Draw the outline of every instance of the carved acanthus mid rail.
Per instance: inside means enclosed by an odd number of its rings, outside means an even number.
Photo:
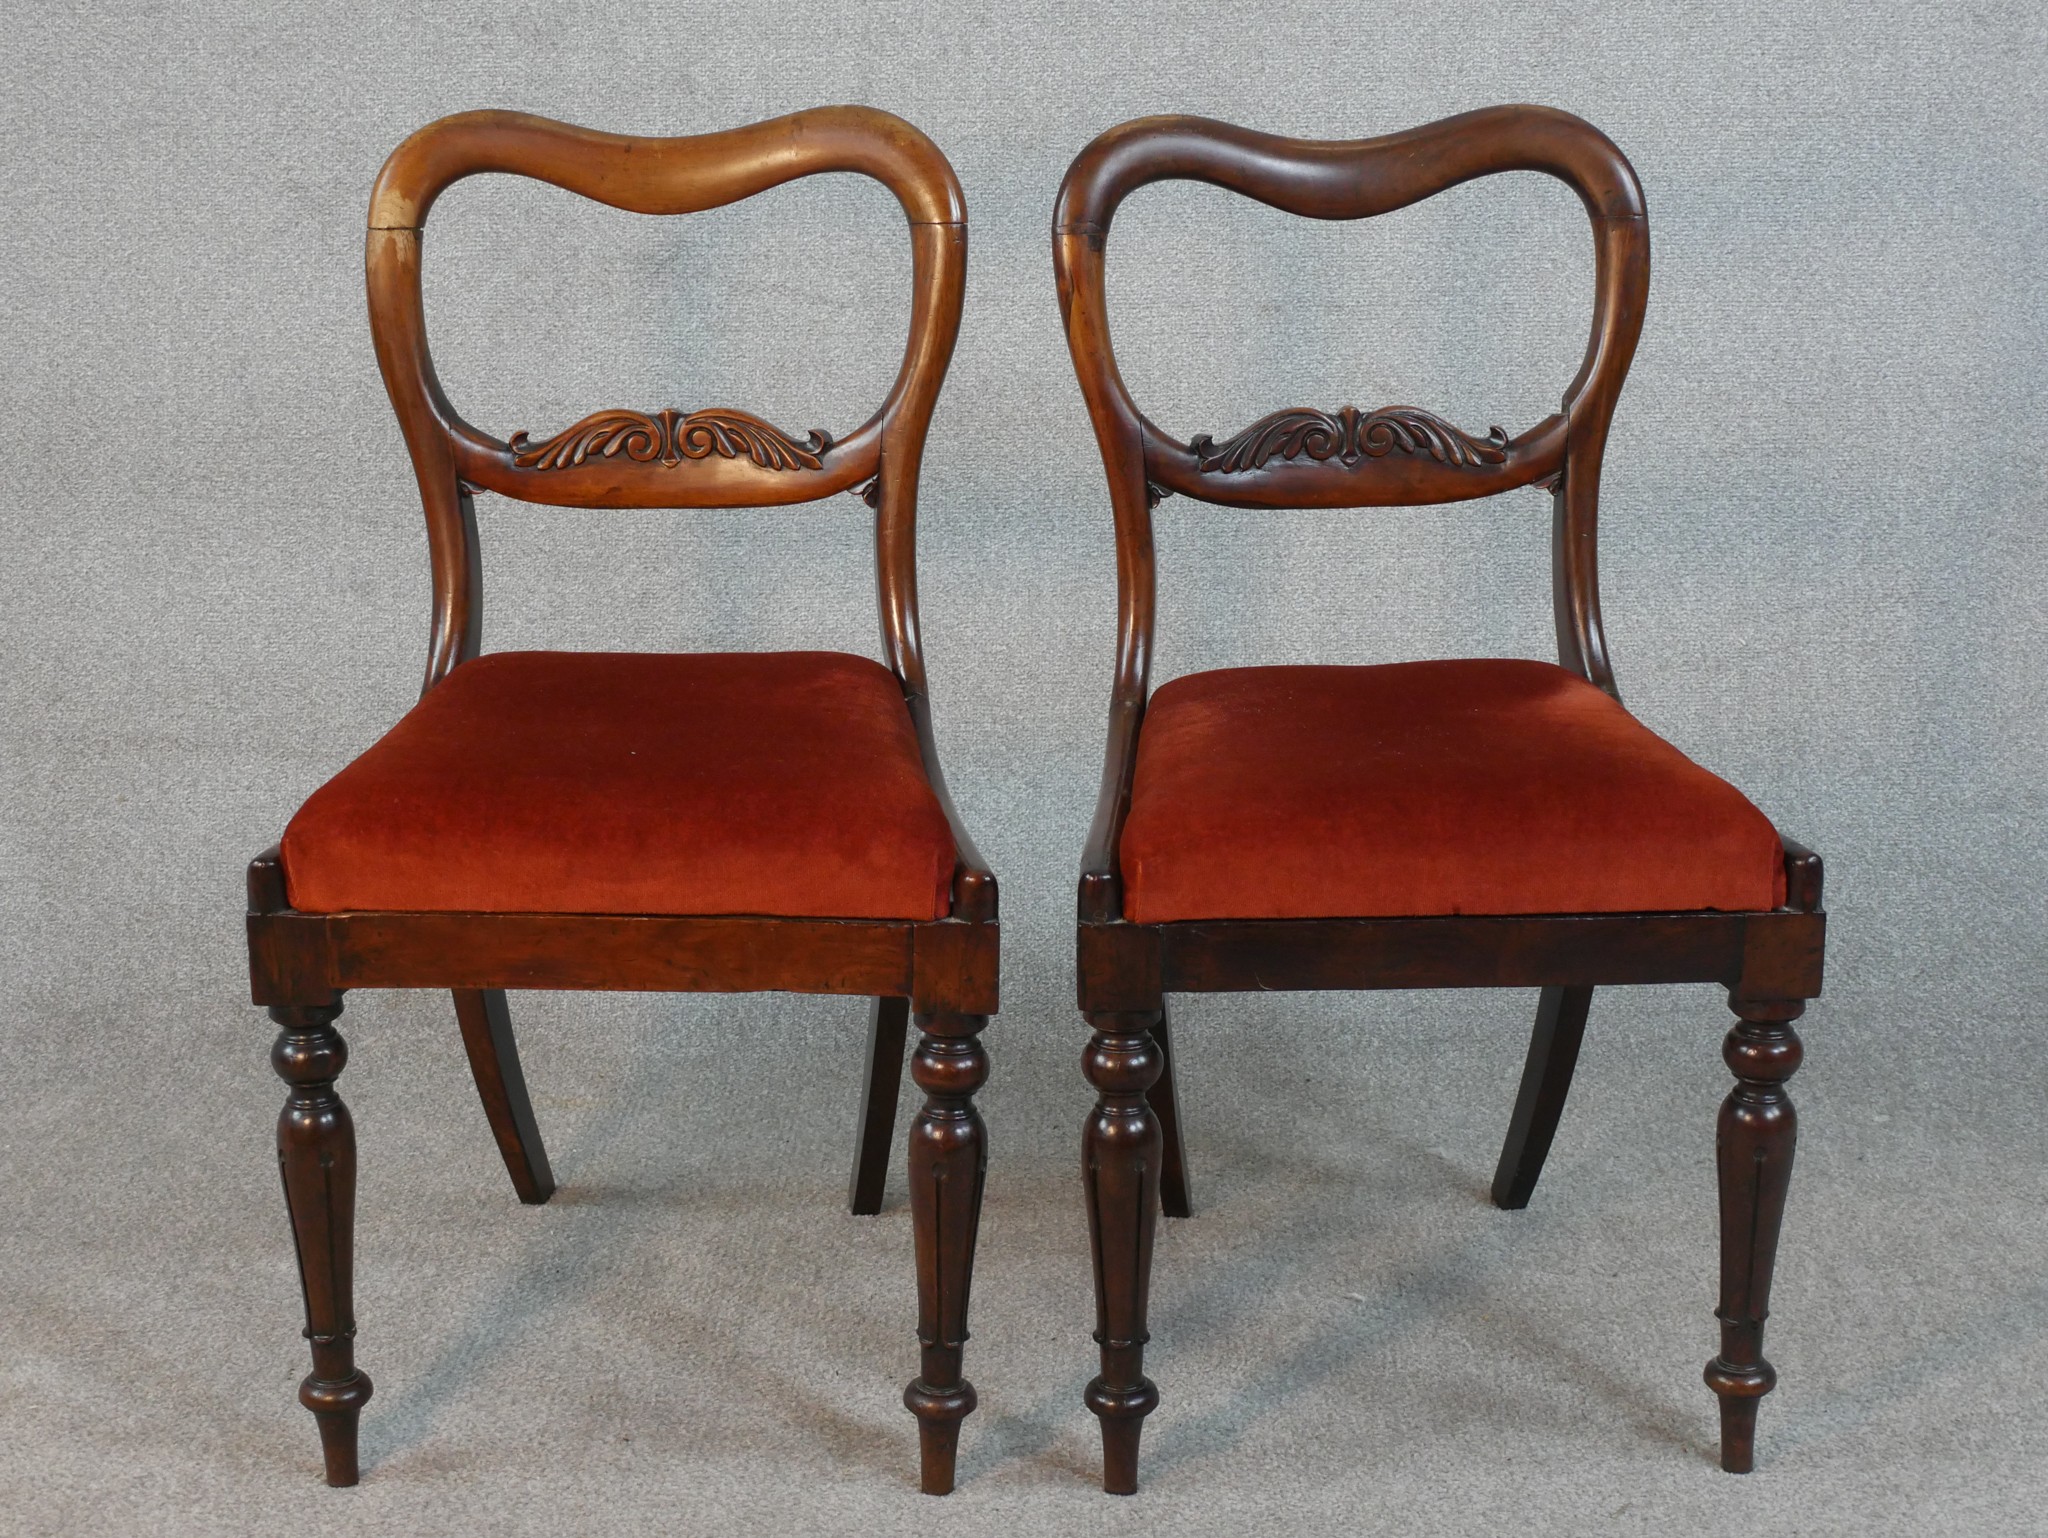
[[[1395,453],[1426,456],[1445,465],[1468,467],[1503,463],[1507,456],[1507,433],[1496,425],[1485,439],[1477,439],[1431,413],[1414,407],[1395,406],[1364,413],[1348,405],[1335,414],[1300,407],[1272,413],[1218,446],[1208,435],[1199,435],[1188,445],[1201,471],[1228,474],[1256,471],[1273,458],[1324,461],[1334,458],[1347,467]]]
[[[579,466],[593,456],[610,458],[623,454],[628,460],[674,468],[686,460],[702,460],[714,454],[727,459],[745,457],[766,470],[819,469],[834,440],[820,429],[801,441],[757,417],[732,409],[711,409],[685,414],[672,408],[651,415],[628,410],[606,410],[587,417],[536,445],[523,430],[514,434],[507,445],[518,468],[547,471]]]

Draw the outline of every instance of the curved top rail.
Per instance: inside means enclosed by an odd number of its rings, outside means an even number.
[[[1162,116],[1134,120],[1105,131],[1076,158],[1061,185],[1053,232],[1071,336],[1078,321],[1091,338],[1090,356],[1075,360],[1111,417],[1141,434],[1148,478],[1160,489],[1234,506],[1345,506],[1466,499],[1552,479],[1562,465],[1571,425],[1610,408],[1632,356],[1648,282],[1645,202],[1632,168],[1613,142],[1589,123],[1557,109],[1526,105],[1485,108],[1381,138],[1343,141],[1296,140],[1195,116]],[[1562,415],[1488,444],[1412,406],[1347,414],[1299,408],[1263,419],[1224,447],[1245,451],[1219,457],[1206,437],[1185,445],[1141,413],[1120,376],[1108,330],[1102,260],[1114,213],[1132,191],[1165,179],[1213,184],[1294,215],[1332,220],[1360,219],[1398,210],[1472,179],[1512,171],[1547,173],[1574,188],[1592,220],[1596,250],[1596,290],[1590,338],[1579,371],[1564,392]],[[1348,425],[1352,417],[1381,430],[1362,443]]]
[[[773,505],[817,500],[874,479],[886,424],[920,391],[919,376],[936,364],[942,375],[958,319],[955,268],[965,233],[964,201],[956,175],[940,150],[915,126],[876,108],[840,106],[812,109],[754,125],[693,136],[642,138],[601,132],[521,113],[487,110],[445,117],[413,133],[387,158],[372,192],[366,248],[372,328],[385,380],[424,479],[443,479],[445,467],[469,484],[531,502],[590,507]],[[422,234],[434,201],[465,176],[496,172],[535,179],[629,212],[664,216],[720,207],[801,177],[830,172],[867,174],[889,188],[909,219],[914,266],[911,326],[902,365],[883,404],[851,433],[793,433],[731,407],[701,403],[693,410],[606,409],[556,429],[501,440],[466,421],[441,388],[428,344],[420,276]]]
[[[1100,134],[1072,164],[1060,190],[1054,223],[1057,231],[1108,230],[1117,207],[1132,191],[1162,179],[1196,180],[1226,188],[1298,216],[1345,221],[1392,212],[1476,177],[1516,170],[1546,172],[1573,187],[1595,220],[1644,218],[1642,191],[1626,158],[1604,134],[1581,119],[1556,109],[1526,105],[1483,108],[1400,133],[1362,140],[1322,141],[1284,137],[1195,116],[1157,116],[1129,121]]]
[[[912,223],[963,224],[965,202],[954,171],[933,142],[914,126],[888,112],[856,105],[811,109],[739,128],[698,135],[650,138],[612,134],[508,110],[480,110],[445,117],[412,133],[387,159],[373,190],[369,223],[372,229],[422,229],[435,199],[453,183],[471,175],[494,172],[532,177],[625,211],[657,215],[699,212],[740,200],[793,179],[829,171],[867,174],[890,188]]]

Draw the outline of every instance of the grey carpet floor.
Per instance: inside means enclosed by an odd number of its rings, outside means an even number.
[[[343,1082],[361,1133],[360,1358],[376,1380],[356,1490],[322,1487],[313,1426],[292,1396],[303,1367],[294,1277],[268,1141],[277,1104],[260,1017],[225,998],[12,1038],[1,1088],[0,1529],[12,1533],[745,1533],[1044,1532],[2040,1533],[2048,1479],[2048,1299],[2041,1068],[1991,1074],[1983,1021],[1965,1049],[1936,1025],[1901,1035],[1853,990],[1815,1006],[1798,1094],[1804,1126],[1768,1344],[1783,1381],[1764,1409],[1759,1472],[1745,1480],[1714,1468],[1714,1407],[1698,1373],[1713,1344],[1711,1132],[1723,1014],[1711,989],[1602,993],[1566,1125],[1532,1207],[1505,1215],[1484,1200],[1534,996],[1498,994],[1189,999],[1179,1016],[1198,1215],[1161,1231],[1150,1368],[1163,1390],[1136,1499],[1098,1493],[1095,1435],[1078,1393],[1092,1371],[1090,1286],[1076,1166],[1079,1028],[1052,996],[1017,1000],[988,1036],[997,1073],[984,1097],[994,1147],[969,1355],[982,1406],[964,1430],[960,1491],[941,1504],[915,1493],[915,1428],[897,1398],[914,1365],[910,1237],[899,1156],[884,1214],[856,1220],[842,1206],[863,1015],[857,1000],[514,996],[561,1191],[544,1210],[515,1204],[469,1087],[450,1013],[439,995],[359,995],[344,1018],[355,1058]]]

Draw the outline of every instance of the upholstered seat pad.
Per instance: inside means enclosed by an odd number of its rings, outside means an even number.
[[[1126,917],[1143,923],[1198,919],[1770,909],[1784,900],[1783,847],[1770,823],[1742,794],[1661,739],[1595,686],[1551,663],[1488,659],[1359,666],[1254,667],[1185,675],[1155,692],[1142,726],[1133,793],[1120,847]]]
[[[956,854],[946,820],[927,779],[902,690],[888,670],[867,658],[824,652],[690,655],[529,652],[491,654],[457,667],[377,742],[314,794],[291,821],[281,846],[290,899],[300,911],[392,910],[660,914],[745,914],[929,920],[946,914]]]

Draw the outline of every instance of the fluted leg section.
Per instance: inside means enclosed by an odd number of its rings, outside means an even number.
[[[1162,1058],[1151,1032],[1158,1014],[1091,1014],[1095,1033],[1084,1055],[1084,1070],[1099,1100],[1085,1127],[1083,1160],[1095,1273],[1101,1373],[1086,1387],[1084,1402],[1100,1419],[1104,1451],[1104,1490],[1116,1494],[1135,1493],[1142,1419],[1158,1405],[1158,1390],[1142,1372],[1149,1284],[1162,1163],[1162,1133],[1147,1096],[1163,1072]]]
[[[301,1275],[313,1369],[300,1387],[300,1402],[315,1415],[322,1443],[328,1485],[349,1487],[358,1481],[357,1429],[359,1414],[372,1393],[371,1380],[354,1366],[352,1286],[356,1150],[352,1120],[334,1085],[347,1060],[345,1042],[332,1025],[341,1006],[273,1007],[269,1014],[282,1029],[272,1052],[273,1065],[290,1090],[278,1124],[278,1156]]]
[[[1775,1386],[1776,1374],[1761,1350],[1779,1233],[1794,1155],[1797,1119],[1784,1083],[1799,1067],[1804,1051],[1791,1023],[1805,1011],[1803,1002],[1730,1001],[1740,1019],[1724,1043],[1723,1056],[1738,1081],[1719,1113],[1717,1145],[1721,1240],[1720,1353],[1705,1367],[1705,1382],[1719,1396],[1722,1437],[1721,1467],[1736,1474],[1752,1471],[1758,1400]]]
[[[921,1489],[939,1496],[953,1490],[960,1422],[976,1407],[975,1389],[961,1376],[972,1269],[986,1164],[985,1131],[971,1098],[987,1077],[987,1058],[976,1037],[986,1024],[986,1016],[958,1014],[920,1015],[921,1040],[912,1061],[912,1077],[927,1097],[909,1135],[909,1181],[919,1287],[921,1372],[905,1391],[905,1403],[920,1422]]]

